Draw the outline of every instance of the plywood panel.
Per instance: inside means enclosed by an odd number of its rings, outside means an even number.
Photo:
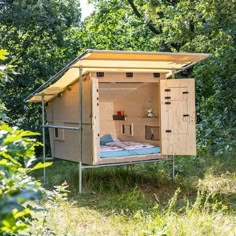
[[[149,102],[151,102],[151,107],[152,105],[154,115],[157,116],[158,114],[159,103],[158,98],[158,83],[153,84],[149,83],[144,83],[146,84],[143,84],[134,91],[130,91],[126,96],[121,96],[119,100],[115,101],[114,106],[115,111],[120,111],[118,110],[124,111],[124,112],[127,116],[127,118],[146,118],[147,116],[147,111],[149,106]]]
[[[99,99],[98,80],[95,78],[91,78],[91,84],[92,102],[92,135],[93,153],[93,161],[89,164],[94,164],[96,163],[99,156],[100,148],[100,118],[99,103]]]
[[[47,122],[52,122],[53,120],[53,103],[49,103],[46,107],[46,114]]]
[[[70,122],[75,123],[79,121],[79,83],[77,82],[62,94],[54,99],[50,104],[53,103],[53,117],[54,121],[56,120],[59,122]],[[87,78],[83,80],[83,122],[86,123],[91,123],[91,90],[90,81],[88,77],[85,77]]]
[[[100,102],[99,105],[100,123],[100,135],[101,137],[106,134],[111,134],[116,136],[116,134],[115,121],[114,121],[112,116],[114,113],[113,103],[111,102]]]
[[[181,79],[177,80],[160,80],[161,106],[161,146],[162,154],[171,155],[196,155],[196,143],[195,120],[195,103],[194,80],[192,79]]]
[[[160,79],[162,78],[162,79],[166,77],[166,74],[162,73],[161,72],[160,77],[154,77],[154,74],[152,73],[133,73],[133,77],[127,77],[125,72],[121,73],[114,73],[104,72],[104,76],[102,77],[97,77],[97,73],[91,73],[94,78],[96,77],[99,79],[99,82],[121,82],[125,83],[136,82],[151,82],[155,83],[156,82]],[[131,70],[130,72],[132,72]]]
[[[145,83],[140,86],[134,91],[130,92],[127,96],[122,97],[118,100],[114,101],[114,108],[115,112],[120,110],[123,111],[126,116],[126,121],[116,121],[116,126],[117,134],[118,138],[123,139],[121,140],[144,142],[150,143],[155,145],[159,145],[159,142],[145,139],[145,125],[159,126],[159,112],[158,87],[158,83],[152,84],[154,83]],[[133,123],[133,136],[126,136],[121,134],[121,127],[122,123]],[[147,111],[149,106],[150,101],[153,110],[154,116],[153,118],[147,118]]]
[[[79,131],[65,130],[64,133],[64,139],[63,141],[59,140],[54,140],[55,146],[55,156],[53,157],[66,160],[74,161],[78,162],[80,160],[79,143]]]
[[[82,130],[77,131],[73,130],[64,130],[64,139],[58,139],[54,137],[54,129],[50,129],[50,134],[51,146],[52,152],[54,157],[67,160],[76,161],[80,161],[80,132],[82,132],[83,138],[82,149],[83,147],[83,163],[91,164],[93,160],[92,157],[92,126],[91,115],[92,111],[91,100],[91,82],[88,76],[83,81],[83,107]],[[80,120],[79,99],[79,85],[80,84],[76,83],[68,90],[61,96],[56,98],[51,102],[49,103],[48,110],[48,116],[51,120],[51,124],[56,125],[61,125],[75,127],[80,127],[79,118]]]

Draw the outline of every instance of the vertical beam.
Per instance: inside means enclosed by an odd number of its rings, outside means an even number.
[[[175,180],[175,157],[173,154],[172,159],[172,179]]]
[[[82,192],[82,156],[83,152],[82,141],[83,124],[82,126],[83,118],[83,103],[82,98],[83,100],[83,93],[82,95],[83,90],[82,85],[82,67],[80,67],[79,70],[79,116],[80,130],[79,134],[80,134],[79,153],[80,151],[79,158],[79,194],[83,193]]]
[[[45,106],[44,95],[41,96],[42,104],[42,134],[43,150],[43,164],[45,164],[46,156],[46,144],[45,129],[44,124],[45,126]],[[43,171],[43,182],[45,186],[46,183],[46,169],[44,166]]]
[[[175,79],[175,70],[172,69],[172,79]]]
[[[80,160],[79,165],[79,194],[83,193],[82,192],[82,176],[83,178],[82,173],[82,163]]]

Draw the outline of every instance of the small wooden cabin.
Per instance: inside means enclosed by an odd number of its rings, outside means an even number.
[[[208,54],[190,53],[166,53],[146,52],[87,50],[46,83],[29,96],[28,102],[41,102],[46,105],[47,126],[50,131],[50,141],[52,157],[92,165],[107,164],[161,159],[171,155],[196,155],[195,112],[195,98],[194,79],[190,78],[182,79],[174,79],[175,74],[208,57]],[[137,143],[139,152],[128,145]],[[107,144],[111,146],[111,150],[106,150]],[[114,143],[118,143],[118,149],[114,147]],[[124,150],[122,145],[130,147]],[[149,146],[152,151],[148,152]]]

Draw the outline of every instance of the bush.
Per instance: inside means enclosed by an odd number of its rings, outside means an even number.
[[[45,191],[41,184],[32,177],[28,175],[31,171],[48,166],[51,163],[44,164],[38,163],[32,167],[32,164],[35,159],[35,152],[34,150],[36,146],[40,145],[40,143],[35,141],[32,137],[38,134],[28,131],[19,130],[10,127],[3,123],[0,127],[0,235],[14,235],[21,231],[26,229],[29,226],[32,219],[32,212],[37,210],[35,202],[36,200],[41,199]]]

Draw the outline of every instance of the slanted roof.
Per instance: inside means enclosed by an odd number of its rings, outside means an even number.
[[[177,73],[187,68],[208,57],[210,54],[196,53],[180,53],[158,52],[125,51],[94,50],[88,50],[75,59],[49,80],[25,99],[29,102],[40,102],[43,94],[45,102],[49,101],[62,92],[69,86],[79,80],[79,68],[82,68],[82,74],[89,72],[150,72],[154,73],[155,72],[164,73],[168,76],[173,73]]]

